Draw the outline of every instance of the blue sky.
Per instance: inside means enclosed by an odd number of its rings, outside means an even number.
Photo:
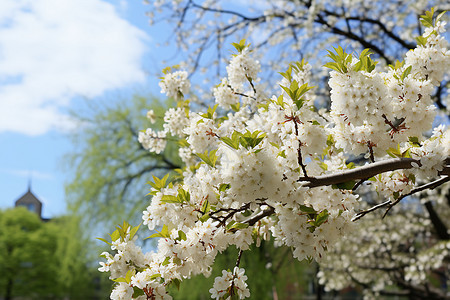
[[[92,101],[104,100],[109,95],[128,93],[137,90],[159,94],[157,73],[164,67],[162,60],[174,56],[174,48],[155,47],[155,43],[163,43],[167,40],[168,29],[161,25],[150,27],[145,13],[149,8],[140,0],[38,0],[1,0],[0,7],[0,187],[1,192],[0,209],[11,207],[18,198],[27,191],[28,183],[31,178],[33,192],[44,202],[43,217],[53,217],[65,213],[64,184],[69,172],[64,166],[63,155],[71,150],[72,145],[66,135],[67,131],[73,129],[73,124],[67,114],[68,109],[76,109],[85,97]]]

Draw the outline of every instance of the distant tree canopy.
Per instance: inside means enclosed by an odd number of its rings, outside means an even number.
[[[153,154],[144,149],[138,141],[139,131],[152,125],[146,117],[146,111],[153,107],[156,114],[162,116],[166,106],[151,96],[135,96],[131,98],[102,106],[91,104],[89,114],[78,112],[73,116],[80,122],[80,128],[72,136],[75,149],[72,153],[68,154],[69,165],[73,171],[73,178],[66,184],[66,193],[70,209],[82,217],[90,227],[95,223],[115,224],[120,223],[125,219],[136,217],[149,204],[142,187],[151,179],[151,174],[161,175],[180,167],[182,162],[176,157],[177,144],[173,143],[160,155]],[[163,120],[158,118],[153,126],[162,127]]]
[[[62,299],[66,297],[73,299],[95,299],[100,296],[96,291],[99,286],[93,278],[101,279],[94,268],[89,268],[84,244],[76,220],[70,217],[57,218],[45,223],[40,220],[38,216],[22,207],[0,211],[0,267],[1,272],[0,281],[0,298],[7,300],[19,297],[27,299]]]

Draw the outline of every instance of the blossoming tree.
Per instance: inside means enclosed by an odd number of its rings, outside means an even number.
[[[185,279],[197,274],[209,275],[216,256],[230,246],[240,249],[235,265],[216,278],[210,293],[214,299],[242,299],[250,297],[245,271],[240,265],[241,258],[252,244],[258,245],[262,239],[292,248],[293,256],[298,259],[325,261],[329,252],[342,246],[341,239],[355,232],[355,222],[365,222],[366,215],[384,207],[386,213],[407,197],[422,191],[444,186],[449,180],[450,131],[442,125],[432,127],[436,111],[431,95],[450,66],[450,54],[444,37],[445,23],[441,21],[442,13],[434,17],[433,10],[422,16],[422,24],[427,27],[414,49],[407,52],[404,61],[379,69],[367,49],[356,55],[336,46],[328,55],[330,61],[324,66],[330,69],[331,109],[315,109],[314,87],[308,85],[312,67],[304,61],[292,63],[280,76],[279,91],[274,95],[266,91],[259,77],[260,63],[254,59],[251,47],[243,41],[233,44],[236,50],[226,69],[228,74],[212,91],[216,104],[204,111],[189,101],[190,85],[187,72],[173,68],[165,69],[160,85],[163,92],[177,100],[178,106],[165,111],[163,131],[148,129],[139,133],[139,141],[151,152],[159,153],[165,148],[167,141],[177,139],[180,145],[179,156],[186,165],[170,183],[167,176],[150,181],[152,201],[143,215],[143,225],[156,232],[148,237],[159,239],[156,252],[145,253],[136,245],[138,228],[125,222],[111,234],[111,241],[105,240],[116,254],[103,252],[106,262],[101,262],[100,271],[110,272],[110,278],[117,283],[111,295],[111,299],[171,299],[166,289],[169,284],[178,285]],[[358,189],[372,189],[388,200],[371,207],[361,207]],[[349,162],[363,153],[368,163]],[[446,247],[435,247],[436,255],[446,256]],[[431,137],[425,134],[433,129]]]
[[[312,68],[310,81],[319,87],[314,90],[318,100],[329,101],[328,91],[325,87],[328,80],[328,73],[323,71],[323,57],[317,50],[327,48],[334,44],[345,45],[347,50],[360,52],[363,48],[370,48],[380,65],[394,64],[395,60],[401,58],[405,52],[416,47],[414,37],[423,33],[424,26],[419,22],[419,16],[431,6],[436,7],[437,13],[449,9],[448,0],[415,0],[395,1],[373,0],[281,0],[277,1],[263,0],[238,1],[206,0],[180,0],[174,1],[156,0],[147,1],[149,8],[147,13],[151,24],[159,25],[164,23],[164,29],[172,32],[167,39],[178,46],[179,59],[184,61],[186,70],[198,78],[205,74],[202,79],[211,81],[215,84],[217,77],[223,76],[225,71],[224,65],[229,55],[231,43],[244,38],[251,41],[264,72],[258,74],[266,82],[274,83],[281,66],[286,65],[294,59],[306,59]],[[449,99],[442,88],[435,90],[434,99],[438,109],[450,111]],[[449,82],[444,78],[443,85]]]

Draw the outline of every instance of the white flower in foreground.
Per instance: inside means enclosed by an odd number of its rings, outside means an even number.
[[[163,131],[156,132],[150,128],[149,128],[144,132],[139,132],[138,139],[138,140],[146,150],[149,150],[150,152],[154,152],[158,154],[165,150],[164,149],[166,145],[166,133]]]
[[[169,97],[173,98],[178,99],[183,95],[188,94],[190,87],[190,83],[188,80],[188,73],[185,71],[176,71],[172,73],[165,74],[165,76],[159,84],[161,88],[161,93],[165,93]]]
[[[227,295],[227,299],[231,299],[231,293],[237,295],[240,299],[244,299],[250,297],[250,292],[245,282],[248,276],[244,275],[245,270],[242,268],[235,267],[233,273],[223,270],[221,277],[216,277],[214,282],[214,286],[209,291],[211,294],[211,298],[218,300]]]

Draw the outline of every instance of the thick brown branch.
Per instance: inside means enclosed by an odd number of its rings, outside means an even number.
[[[308,182],[303,186],[312,188],[322,186],[344,183],[353,180],[359,180],[366,179],[385,172],[403,169],[409,169],[413,168],[413,163],[414,163],[421,167],[420,161],[412,158],[395,158],[376,162],[352,169],[343,171],[339,173],[325,175],[314,177],[309,176],[307,177],[301,177],[297,180],[300,182]],[[450,170],[450,166],[446,165],[439,173],[439,175],[449,175]],[[447,164],[450,158],[446,158],[446,162]]]
[[[380,161],[352,169],[343,171],[339,173],[335,174],[331,174],[314,177],[302,177],[297,181],[304,181],[308,182],[304,186],[312,188],[314,187],[330,185],[342,183],[347,182],[353,180],[364,179],[369,178],[374,176],[388,171],[392,171],[400,169],[409,169],[413,167],[411,163],[415,163],[421,166],[420,161],[410,158],[396,158],[392,159]]]

